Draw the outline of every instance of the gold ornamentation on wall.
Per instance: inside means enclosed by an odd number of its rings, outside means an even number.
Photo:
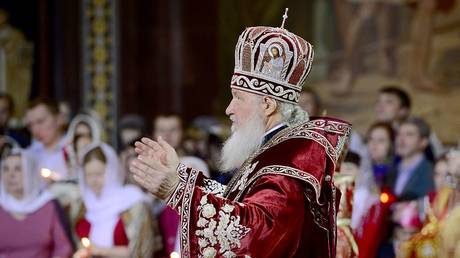
[[[18,118],[22,117],[25,113],[31,88],[32,80],[33,48],[33,44],[27,40],[22,32],[8,23],[8,13],[2,9],[0,9],[0,92],[5,92],[10,94],[15,104],[15,116]]]
[[[116,77],[113,71],[117,68],[115,53],[116,32],[114,11],[116,7],[116,0],[83,0],[83,11],[84,15],[83,24],[83,56],[85,69],[83,74],[84,90],[84,107],[95,111],[103,122],[104,128],[102,135],[102,139],[106,141],[115,140],[115,129],[117,113],[117,88]]]

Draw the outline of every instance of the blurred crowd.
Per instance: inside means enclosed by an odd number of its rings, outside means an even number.
[[[225,184],[232,175],[219,173],[219,163],[221,147],[229,132],[225,118],[201,116],[185,127],[180,114],[161,114],[149,121],[135,114],[123,116],[118,125],[118,149],[103,141],[103,126],[96,113],[88,110],[68,119],[61,104],[53,100],[37,98],[29,103],[24,119],[27,128],[13,128],[9,126],[14,104],[10,96],[0,94],[0,150],[1,158],[0,197],[0,234],[4,237],[0,244],[0,257],[178,257],[180,251],[177,238],[179,217],[177,213],[135,184],[129,172],[130,163],[136,156],[134,143],[145,137],[161,137],[178,151],[182,163],[202,171],[208,176]],[[379,90],[375,104],[375,120],[364,135],[354,131],[336,174],[335,182],[342,194],[337,222],[338,230],[338,257],[460,257],[460,251],[456,244],[460,238],[460,152],[452,146],[444,146],[423,118],[411,116],[411,97],[400,87],[389,85]],[[323,106],[319,97],[310,87],[301,92],[300,104],[311,117],[322,115]]]

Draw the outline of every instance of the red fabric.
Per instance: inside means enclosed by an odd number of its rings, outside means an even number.
[[[114,239],[113,240],[114,246],[128,246],[129,242],[128,238],[125,231],[123,222],[120,217],[114,229],[113,235]],[[89,237],[89,236],[91,229],[91,225],[88,220],[84,218],[77,222],[75,230],[77,235],[80,239],[84,237],[90,238]]]
[[[389,203],[384,204],[380,202],[371,207],[361,226],[359,228],[361,232],[354,232],[355,240],[358,246],[359,254],[359,258],[368,258],[377,257],[377,252],[380,244],[385,236],[388,229],[387,217],[389,216]]]
[[[328,239],[318,228],[313,226],[313,217],[311,213],[306,211],[303,193],[304,186],[300,181],[282,176],[263,176],[255,185],[251,192],[245,196],[242,206],[232,201],[210,195],[207,196],[208,202],[213,204],[217,211],[227,204],[234,206],[233,215],[240,217],[240,224],[251,229],[246,237],[242,238],[241,245],[237,250],[233,250],[237,257],[243,257],[247,255],[255,257],[328,257],[328,254],[313,253],[320,249],[327,250]],[[200,252],[197,235],[191,234],[191,257],[200,257]],[[194,191],[194,197],[192,201],[192,207],[198,207],[204,194],[200,188],[196,187]],[[192,210],[191,221],[197,221],[199,214],[197,210]],[[195,223],[191,223],[190,233],[198,230]],[[318,245],[324,247],[319,249]]]
[[[181,215],[181,250],[183,257],[215,256],[220,257],[235,255],[235,257],[279,257],[326,258],[335,257],[336,243],[336,214],[341,193],[333,185],[332,179],[337,153],[341,152],[340,142],[349,134],[349,125],[335,119],[320,119],[311,121],[300,126],[283,131],[263,146],[263,151],[246,166],[242,177],[229,183],[225,197],[220,193],[211,192],[216,189],[209,186],[209,180],[196,170],[190,168],[184,169],[180,167],[178,171],[181,182],[168,203]]]
[[[179,220],[180,218],[176,211],[171,208],[167,206],[161,213],[159,217],[159,224],[160,230],[162,237],[163,242],[164,250],[166,257],[169,257],[169,254],[174,251],[178,229]]]

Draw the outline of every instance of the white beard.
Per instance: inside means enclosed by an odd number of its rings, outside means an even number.
[[[222,150],[220,170],[224,172],[229,172],[237,168],[241,167],[245,160],[252,154],[259,149],[262,144],[265,131],[265,126],[263,118],[259,112],[255,111],[240,128],[234,130],[232,125],[232,134],[229,139],[225,142]]]

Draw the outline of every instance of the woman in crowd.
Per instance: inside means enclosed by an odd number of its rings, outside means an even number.
[[[70,257],[72,250],[71,242],[66,232],[62,218],[62,213],[58,204],[49,192],[40,190],[41,183],[38,171],[35,166],[32,158],[25,152],[14,148],[10,153],[6,155],[2,162],[0,185],[0,233],[2,236],[0,243],[0,257],[18,258],[27,257],[47,258],[52,257]]]
[[[58,200],[61,206],[67,213],[71,211],[70,207],[73,203],[78,202],[80,197],[77,182],[79,170],[80,170],[79,157],[87,145],[93,142],[100,142],[100,137],[101,127],[97,119],[92,116],[85,114],[79,114],[71,122],[67,131],[66,138],[68,142],[64,150],[64,155],[67,168],[69,175],[67,182],[59,182],[57,185],[52,177],[47,177],[48,189]],[[69,218],[72,214],[66,214]]]
[[[370,199],[377,199],[380,194],[384,176],[391,168],[393,156],[393,149],[392,144],[394,136],[392,128],[389,124],[381,122],[377,122],[370,127],[367,133],[367,158],[363,163],[360,176],[358,175],[354,202],[353,217],[353,221],[352,225],[355,229],[368,211],[372,203],[367,201],[369,197],[373,197]],[[365,206],[364,204],[370,204]]]
[[[351,226],[353,228],[356,240],[359,247],[359,257],[375,257],[380,241],[379,237],[381,237],[384,223],[383,222],[388,211],[389,204],[387,200],[381,201],[382,193],[385,197],[384,189],[382,189],[384,176],[388,173],[392,165],[393,157],[393,144],[394,134],[391,125],[383,122],[377,122],[370,127],[367,133],[367,159],[362,166],[361,172],[357,179],[353,205],[353,210]]]
[[[383,179],[388,171],[389,171],[393,163],[393,149],[394,133],[392,128],[390,124],[382,122],[378,122],[370,126],[366,137],[367,143],[367,147],[371,164],[371,169],[373,178],[376,185],[380,190],[383,184]]]
[[[99,142],[101,139],[101,126],[97,119],[90,115],[84,114],[79,114],[72,120],[69,126],[67,133],[67,139],[69,139],[70,143],[66,149],[67,157],[67,161],[71,171],[73,172],[75,176],[77,175],[79,170],[79,166],[78,162],[83,151],[86,146],[93,142]]]
[[[82,169],[79,180],[80,187],[83,203],[77,206],[77,216],[72,221],[76,236],[79,240],[85,237],[91,241],[91,249],[81,247],[74,256],[79,257],[85,257],[89,255],[104,257],[151,257],[155,249],[153,229],[151,217],[148,209],[144,202],[144,193],[134,185],[123,185],[116,153],[111,147],[103,143],[89,145],[82,157]]]

